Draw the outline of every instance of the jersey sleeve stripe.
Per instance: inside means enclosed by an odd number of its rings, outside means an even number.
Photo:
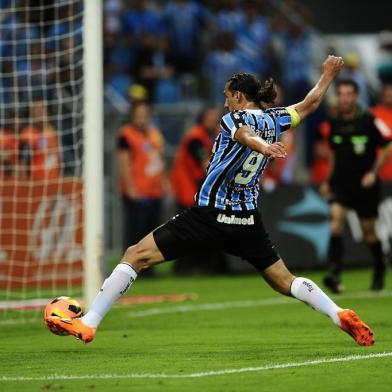
[[[227,132],[230,134],[231,134],[231,130],[227,124],[223,121],[223,120],[222,118],[221,124],[222,128]]]
[[[235,140],[235,134],[238,129],[234,124],[234,122],[232,127],[229,127],[226,122],[222,118],[221,124],[222,128],[227,132],[230,134],[232,139]]]
[[[236,125],[234,123],[230,116],[225,115],[227,116],[222,117],[221,123],[224,123],[227,127],[228,128],[230,129]]]

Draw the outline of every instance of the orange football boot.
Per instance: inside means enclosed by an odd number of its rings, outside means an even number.
[[[53,330],[62,333],[72,335],[86,343],[91,342],[94,338],[96,331],[96,329],[88,326],[84,324],[80,318],[67,319],[65,318],[60,318],[56,316],[48,316],[45,321],[49,328]]]
[[[341,324],[340,328],[347,333],[352,336],[355,341],[360,345],[365,346],[371,346],[375,343],[373,332],[370,327],[365,324],[353,310],[348,309],[344,309],[338,312],[338,314]]]

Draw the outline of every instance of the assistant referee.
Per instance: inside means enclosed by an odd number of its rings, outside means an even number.
[[[375,119],[371,113],[359,106],[359,87],[353,80],[341,80],[336,83],[337,101],[337,116],[329,119],[327,136],[332,151],[329,180],[321,186],[322,193],[329,199],[331,211],[331,236],[329,254],[329,260],[332,272],[324,278],[324,284],[334,292],[339,294],[343,289],[341,275],[342,271],[343,245],[342,235],[349,208],[355,210],[359,218],[364,237],[374,259],[374,271],[371,290],[380,290],[384,288],[385,278],[387,265],[380,241],[375,230],[375,223],[378,213],[378,207],[380,199],[380,184],[378,173],[386,159],[390,150],[387,140],[391,131],[381,120]],[[378,155],[380,149],[384,150]]]

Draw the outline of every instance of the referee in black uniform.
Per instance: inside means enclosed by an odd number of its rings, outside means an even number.
[[[386,259],[382,251],[381,243],[375,231],[375,226],[380,198],[380,183],[377,175],[388,155],[387,141],[385,137],[391,132],[387,126],[367,111],[358,105],[359,89],[357,84],[351,80],[341,80],[336,83],[337,99],[337,116],[329,119],[329,141],[332,151],[329,180],[321,186],[322,193],[328,198],[331,208],[331,236],[329,254],[331,269],[330,274],[324,278],[324,284],[334,292],[339,294],[342,290],[341,275],[342,270],[343,242],[342,234],[348,209],[355,210],[359,218],[364,237],[374,259],[374,272],[371,290],[381,290],[384,286],[386,271]],[[377,155],[379,148],[383,149],[382,153]]]

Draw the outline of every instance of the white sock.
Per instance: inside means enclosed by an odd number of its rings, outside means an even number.
[[[110,275],[104,282],[100,291],[92,303],[88,312],[81,318],[84,324],[85,324],[96,329],[103,318],[117,300],[127,291],[131,284],[135,281],[137,274],[133,268],[128,264],[124,263],[120,263],[115,268]]]
[[[293,280],[291,287],[291,294],[296,298],[304,302],[310,306],[314,309],[326,315],[331,318],[336,325],[340,326],[340,321],[337,312],[343,310],[335,304],[314,282],[309,279],[301,277],[298,277]]]

